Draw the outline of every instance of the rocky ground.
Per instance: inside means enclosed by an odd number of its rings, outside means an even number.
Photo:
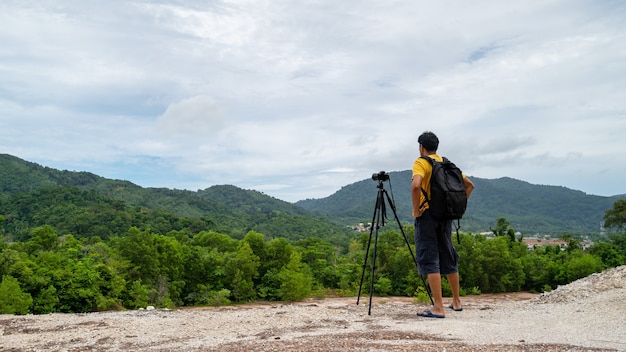
[[[285,304],[273,303],[223,307],[167,310],[149,310],[79,314],[61,314],[18,316],[0,315],[0,351],[258,351],[566,351],[626,351],[626,267],[619,267],[577,281],[546,294],[534,295],[526,293],[464,297],[464,310],[460,312],[448,310],[445,319],[421,318],[414,314],[427,306],[415,303],[409,298],[375,298],[369,315],[369,296],[361,296],[359,306],[355,298],[337,298]]]

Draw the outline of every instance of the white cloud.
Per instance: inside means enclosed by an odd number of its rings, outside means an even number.
[[[108,177],[125,178],[144,186],[197,189],[225,183],[256,189],[289,201],[327,196],[346,184],[370,177],[373,172],[409,169],[417,154],[417,136],[424,130],[434,130],[442,140],[440,150],[477,177],[514,177],[537,183],[562,185],[604,195],[626,193],[621,177],[625,173],[626,95],[621,77],[626,77],[626,26],[622,21],[626,6],[620,2],[568,1],[501,2],[493,0],[440,2],[410,1],[346,3],[331,2],[251,1],[142,0],[131,2],[86,2],[63,0],[55,2],[2,1],[0,9],[0,150],[47,166],[90,171]]]
[[[164,135],[181,135],[193,138],[209,138],[218,134],[227,122],[226,108],[215,102],[212,98],[204,96],[198,96],[183,100],[182,102],[171,104],[157,120],[157,129]]]

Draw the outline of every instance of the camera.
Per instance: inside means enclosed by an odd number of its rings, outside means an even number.
[[[372,176],[372,180],[377,181],[385,181],[389,180],[389,173],[388,175],[385,171],[381,171],[378,173],[374,173]]]

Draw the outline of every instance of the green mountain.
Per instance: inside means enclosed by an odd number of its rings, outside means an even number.
[[[240,239],[251,230],[263,233],[268,239],[282,237],[293,241],[314,236],[322,237],[333,243],[348,243],[347,238],[354,236],[345,226],[292,204],[252,191],[226,185],[215,186],[195,192],[162,188],[143,188],[127,181],[106,179],[88,172],[61,171],[31,163],[6,154],[0,154],[0,215],[5,217],[4,232],[20,238],[25,237],[31,228],[48,224],[61,233],[71,233],[77,237],[88,237],[95,235],[105,238],[118,234],[124,234],[130,226],[146,227],[161,233],[185,230],[196,232],[200,230],[215,230]]]
[[[597,196],[559,186],[535,185],[511,178],[487,179],[471,177],[476,187],[468,203],[468,209],[461,223],[462,231],[471,232],[483,232],[494,226],[496,218],[506,218],[514,229],[527,235],[544,234],[556,235],[565,233],[574,234],[599,234],[605,211],[613,207],[615,201],[626,196],[622,195],[609,197]],[[371,222],[374,214],[379,183],[370,179],[366,179],[344,187],[332,195],[322,199],[308,199],[297,202],[301,207],[327,215],[331,218],[346,223]],[[398,217],[402,223],[411,223],[411,209],[410,188],[411,170],[390,172],[390,180],[383,183],[383,188],[392,200]],[[387,214],[391,219],[394,215],[391,207],[387,206]]]
[[[107,237],[127,231],[129,225],[148,227],[158,232],[213,230],[241,238],[250,230],[261,232],[268,238],[283,237],[293,241],[315,236],[344,246],[353,235],[346,229],[346,225],[372,222],[379,183],[369,178],[343,187],[332,195],[321,199],[307,199],[292,204],[253,190],[246,190],[230,185],[219,185],[196,191],[161,188],[143,188],[127,181],[107,179],[88,172],[61,171],[36,164],[5,154],[0,154],[0,215],[5,217],[3,232],[25,236],[30,228],[47,224],[78,237],[100,236]],[[509,178],[487,179],[471,177],[477,187],[469,202],[467,212],[461,223],[461,230],[467,232],[489,231],[498,218],[506,218],[516,230],[528,235],[539,234],[599,234],[605,210],[612,208],[614,202],[626,195],[607,197],[591,195],[564,187],[537,185]],[[390,172],[390,180],[382,183],[382,189],[392,200],[398,217],[403,224],[412,222],[409,188],[411,173],[407,171]],[[387,216],[393,220],[393,210],[387,202]]]

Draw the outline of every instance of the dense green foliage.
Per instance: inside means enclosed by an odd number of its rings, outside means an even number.
[[[95,237],[78,239],[69,234],[59,236],[51,226],[46,225],[33,230],[26,241],[7,243],[4,236],[0,242],[0,312],[14,314],[62,312],[82,312],[117,309],[133,309],[150,305],[165,307],[200,305],[222,305],[235,302],[268,301],[290,301],[327,294],[356,295],[364,273],[363,292],[368,292],[370,279],[374,284],[376,295],[418,296],[422,285],[416,271],[412,255],[401,232],[390,230],[381,231],[376,246],[377,257],[373,280],[371,274],[373,245],[367,232],[351,240],[348,250],[343,253],[330,243],[318,238],[307,238],[292,243],[283,238],[268,239],[261,233],[250,231],[240,240],[215,231],[201,231],[195,234],[186,230],[174,231],[164,234],[132,227],[127,233],[104,240]],[[462,293],[529,291],[547,290],[610,267],[626,264],[626,233],[614,234],[611,241],[599,243],[585,252],[572,237],[566,250],[549,246],[529,250],[525,244],[507,235],[490,238],[480,235],[461,233],[461,244],[456,244],[462,259],[460,266]],[[370,247],[368,264],[364,266],[368,243]],[[449,294],[449,288],[444,285],[444,293]],[[404,233],[413,233],[408,226]]]

